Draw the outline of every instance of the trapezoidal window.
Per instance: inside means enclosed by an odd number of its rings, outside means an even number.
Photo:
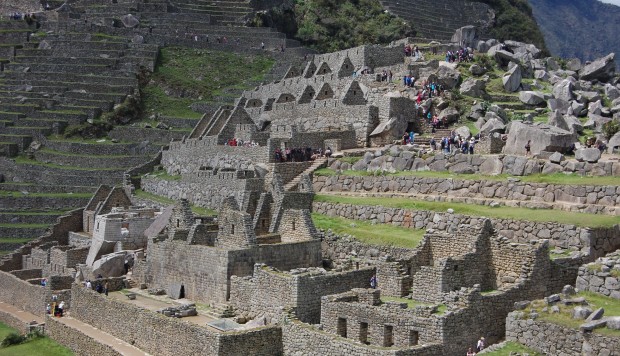
[[[360,322],[359,333],[359,340],[361,343],[368,344],[368,323],[364,322]]]
[[[384,325],[384,329],[383,346],[386,347],[390,347],[394,345],[393,338],[393,326],[391,325]]]
[[[418,345],[419,341],[419,332],[415,330],[410,330],[409,335],[409,346],[413,346]]]
[[[346,338],[347,336],[347,319],[343,318],[338,318],[337,325],[337,334],[342,337]]]

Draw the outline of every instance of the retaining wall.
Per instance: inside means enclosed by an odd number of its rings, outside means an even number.
[[[102,344],[98,340],[87,335],[77,329],[65,324],[53,317],[46,317],[45,334],[60,344],[70,348],[76,356],[90,356],[94,355],[101,356],[122,356],[122,354],[107,345]]]

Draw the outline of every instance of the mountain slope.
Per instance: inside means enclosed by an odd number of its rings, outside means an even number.
[[[619,6],[602,3],[596,0],[529,0],[536,20],[542,30],[548,48],[553,55],[568,58],[576,57],[585,60],[591,60],[613,52],[620,54],[620,10]]]

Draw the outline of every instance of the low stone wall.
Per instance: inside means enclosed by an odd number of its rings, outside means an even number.
[[[620,247],[620,224],[610,228],[586,228],[549,222],[520,221],[508,219],[490,219],[500,234],[516,242],[527,243],[531,240],[542,239],[548,239],[551,246],[555,247],[577,249],[590,256],[599,257]],[[409,210],[376,206],[368,206],[332,203],[314,202],[312,211],[330,216],[337,216],[355,220],[373,221],[379,223],[386,223],[407,228],[428,229],[451,231],[455,230],[460,224],[477,225],[483,222],[482,218],[459,214],[442,213],[420,210]]]
[[[214,209],[219,209],[222,200],[232,194],[238,193],[238,190],[233,187],[224,187],[220,185],[210,184],[205,184],[209,181],[205,180],[200,183],[195,183],[180,181],[163,180],[156,177],[146,176],[142,178],[140,185],[143,191],[166,197],[175,200],[185,198],[189,200],[191,204]]]
[[[40,269],[25,269],[21,270],[14,270],[9,273],[23,280],[33,279],[42,277],[42,270]]]
[[[94,355],[101,356],[122,356],[122,354],[107,345],[102,344],[98,340],[83,333],[79,330],[63,323],[55,318],[47,316],[46,321],[46,325],[45,329],[46,335],[53,339],[60,344],[70,348],[76,356],[90,356]]]
[[[620,210],[616,207],[620,204],[620,186],[589,186],[558,185],[543,183],[532,183],[513,181],[498,181],[473,179],[431,178],[408,176],[353,176],[340,175],[336,176],[313,176],[313,187],[317,193],[324,192],[389,193],[425,196],[435,196],[437,200],[465,201],[477,199],[482,200],[478,203],[487,204],[493,201],[511,200],[512,205],[535,208],[549,207],[556,203],[562,203],[573,204],[562,209],[567,210],[592,213],[620,214]]]
[[[442,345],[436,344],[431,344],[403,349],[392,349],[380,347],[373,347],[364,345],[351,339],[343,338],[337,335],[325,332],[315,327],[296,320],[290,320],[283,325],[283,334],[284,354],[289,355],[298,355],[302,349],[304,356],[343,355],[378,356],[431,356],[445,354]]]
[[[511,312],[506,319],[506,339],[510,341],[515,341],[544,354],[555,355],[579,356],[584,355],[615,355],[620,348],[620,338],[616,338],[606,337],[596,333],[583,333],[579,330],[565,327],[558,325],[538,320],[528,319],[522,319],[523,312]]]
[[[576,288],[581,291],[589,291],[611,297],[616,299],[620,299],[620,251],[613,254],[586,265],[579,268],[578,275],[576,282]]]
[[[205,327],[171,318],[119,301],[107,298],[93,291],[74,284],[71,291],[73,304],[71,312],[72,317],[91,325],[115,336],[153,355],[199,355],[203,354],[214,355],[282,355],[281,329],[277,327],[267,327],[245,331],[240,331],[229,333],[218,333]]]
[[[6,312],[0,310],[0,321],[8,326],[17,330],[21,333],[27,333],[28,331],[28,324],[14,316],[13,314]]]
[[[0,271],[0,301],[2,301],[13,305],[18,308],[39,316],[45,315],[45,308],[46,304],[51,298],[51,294],[50,290],[40,285],[34,285],[6,272]]]

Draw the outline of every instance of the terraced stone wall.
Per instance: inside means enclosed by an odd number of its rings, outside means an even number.
[[[576,288],[582,291],[588,291],[601,294],[616,299],[620,299],[620,253],[614,253],[579,268],[578,276],[576,280]]]
[[[620,225],[608,228],[587,228],[548,222],[519,221],[507,219],[491,219],[491,221],[500,234],[515,242],[528,243],[532,240],[548,239],[551,247],[578,250],[594,258],[601,256],[620,247]],[[460,214],[440,213],[429,211],[400,209],[377,206],[362,206],[345,204],[314,202],[312,211],[330,216],[338,216],[355,220],[374,221],[380,223],[387,223],[408,228],[425,229],[434,229],[440,231],[454,231],[460,224],[477,225],[484,219]],[[332,254],[337,255],[350,250],[345,246],[339,247],[340,243],[335,243],[336,250]],[[379,252],[387,254],[392,252],[393,248],[383,248],[375,247]],[[407,255],[406,251],[396,251],[400,255]],[[369,253],[368,249],[364,249]]]
[[[505,200],[513,201],[512,205],[534,208],[545,208],[554,203],[561,204],[566,202],[565,210],[594,213],[604,213],[614,215],[620,214],[618,207],[620,203],[620,186],[570,185],[559,185],[544,183],[533,183],[514,181],[500,181],[473,179],[433,178],[397,176],[348,176],[344,175],[332,176],[316,176],[312,177],[315,192],[345,192],[370,193],[395,193],[436,197],[436,200],[445,201],[447,196],[455,201],[487,203],[494,201],[501,202]]]
[[[85,334],[80,330],[63,323],[55,318],[50,316],[48,316],[45,321],[45,332],[47,336],[53,339],[60,344],[69,348],[77,355],[119,356],[123,355],[109,346],[102,343],[98,340]]]
[[[546,354],[557,354],[560,349],[562,354],[571,356],[588,355],[612,355],[620,349],[620,338],[607,337],[594,332],[582,332],[578,329],[569,328],[540,320],[531,319],[524,317],[522,312],[516,311],[508,315],[506,323],[506,339],[510,341],[516,341],[536,351]]]
[[[13,305],[16,307],[36,315],[43,316],[45,313],[45,307],[47,302],[51,300],[51,292],[48,288],[44,287],[39,284],[32,284],[6,272],[0,271],[0,295],[0,301]]]
[[[170,356],[182,354],[193,355],[205,354],[212,355],[277,355],[282,353],[281,329],[274,327],[266,327],[247,331],[227,333],[220,333],[207,329],[207,327],[185,322],[143,309],[130,304],[108,298],[93,291],[74,284],[72,290],[73,300],[72,317],[91,325],[115,336],[151,354],[166,356]],[[101,314],[102,309],[107,312]]]

